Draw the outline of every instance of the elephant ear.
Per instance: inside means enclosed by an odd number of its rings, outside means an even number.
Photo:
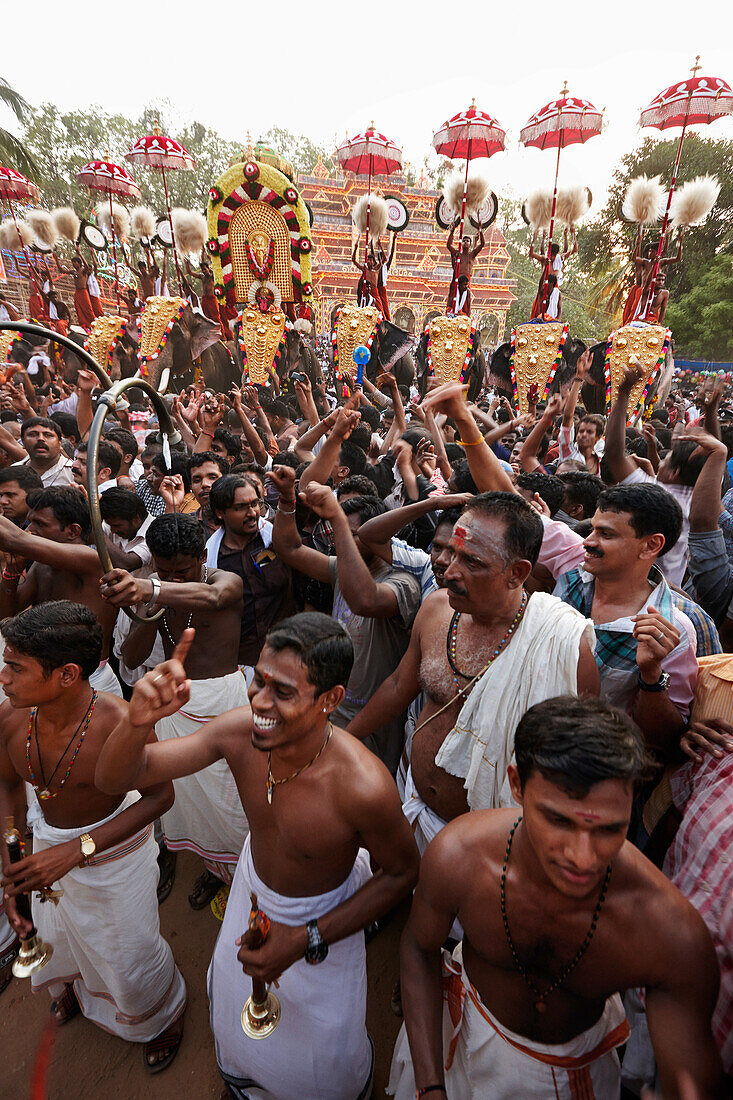
[[[607,341],[602,342],[591,346],[591,365],[589,373],[589,377],[594,386],[598,386],[605,387],[605,361],[607,346]]]
[[[571,368],[575,369],[578,361],[587,348],[587,345],[581,340],[575,337],[566,340],[563,350],[563,359]]]
[[[489,379],[489,384],[508,393],[512,391],[510,362],[511,356],[511,342],[505,342],[498,347],[492,355]]]
[[[209,318],[195,312],[188,306],[185,311],[182,320],[190,335],[190,355],[192,360],[198,359],[206,349],[217,343],[221,338],[221,326]]]
[[[413,336],[384,318],[379,324],[377,332],[378,338],[377,356],[381,369],[386,372],[408,351],[413,347],[415,340]]]

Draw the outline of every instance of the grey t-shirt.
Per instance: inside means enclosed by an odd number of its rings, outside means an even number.
[[[336,556],[331,556],[329,560],[330,578],[334,586],[333,616],[346,628],[353,642],[355,654],[354,665],[342,704],[332,716],[335,723],[344,726],[357,715],[384,681],[393,673],[408,647],[411,627],[421,603],[421,589],[419,580],[416,576],[394,568],[384,563],[372,574],[376,582],[387,585],[395,591],[398,604],[398,614],[391,618],[369,618],[353,613],[340,593]],[[366,738],[364,743],[383,761],[394,776],[396,772],[403,746],[405,715],[400,715]]]

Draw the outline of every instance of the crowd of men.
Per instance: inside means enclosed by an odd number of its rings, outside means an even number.
[[[729,1095],[733,1072],[733,656],[733,400],[714,379],[695,394],[678,389],[641,424],[627,426],[636,368],[629,368],[607,420],[579,405],[589,356],[579,358],[572,381],[524,415],[488,387],[473,405],[459,382],[431,388],[422,400],[387,374],[361,388],[349,374],[312,383],[301,374],[219,395],[192,385],[167,400],[182,439],[169,454],[152,408],[140,392],[106,421],[96,471],[112,571],[105,572],[92,539],[87,486],[87,443],[98,383],[85,369],[60,397],[51,360],[38,348],[40,371],[22,370],[0,389],[0,627],[4,644],[0,721],[0,807],[26,839],[25,857],[12,864],[3,845],[0,991],[29,923],[17,912],[16,894],[32,894],[33,920],[54,957],[31,977],[34,990],[49,989],[57,1024],[82,1016],[141,1048],[148,1073],[167,1068],[183,1040],[186,986],[159,925],[158,907],[172,891],[178,850],[196,852],[203,864],[187,900],[197,910],[219,897],[227,908],[207,976],[215,1056],[229,1096],[303,1100],[354,1100],[371,1096],[375,1051],[366,1030],[366,937],[402,902],[412,901],[395,968],[392,1009],[405,1018],[392,1060],[389,1093],[406,1098],[619,1097],[653,1087],[659,1096],[704,1099]],[[280,1024],[265,1041],[246,1037],[239,1022],[253,979],[279,984]],[[252,893],[270,928],[261,947],[248,930]]]

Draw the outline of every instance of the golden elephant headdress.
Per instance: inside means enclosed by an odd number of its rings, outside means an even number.
[[[272,310],[266,313],[254,308],[247,308],[243,312],[236,330],[242,356],[243,368],[252,384],[264,384],[270,376],[285,341],[286,325],[286,318],[283,310]]]
[[[111,366],[115,348],[125,328],[128,319],[117,315],[103,315],[95,318],[90,327],[90,331],[85,341],[84,346],[102,368],[108,371]]]
[[[472,351],[475,328],[469,316],[460,313],[440,315],[432,319],[426,327],[427,341],[427,360],[429,373],[441,384],[461,379],[464,371],[468,365]]]
[[[632,388],[629,399],[629,419],[633,418],[643,406],[650,387],[663,364],[670,344],[671,331],[663,325],[633,322],[611,333],[608,341],[605,362],[606,398],[607,409],[616,401],[621,380],[632,356],[642,364],[644,375]]]
[[[371,348],[378,324],[382,319],[382,313],[374,306],[361,307],[349,304],[342,307],[337,314],[335,328],[332,335],[334,354],[334,366],[338,374],[340,363],[342,370],[351,370],[353,366],[353,354],[356,347],[360,345]]]
[[[519,324],[512,332],[510,367],[514,398],[522,414],[529,410],[528,393],[533,386],[537,387],[538,399],[542,400],[547,393],[560,363],[569,326],[561,322],[538,323]]]
[[[141,373],[144,377],[147,373],[147,364],[154,360],[160,355],[175,324],[182,316],[189,304],[186,299],[178,297],[152,296],[146,299],[138,321],[139,341],[139,356],[141,364]]]

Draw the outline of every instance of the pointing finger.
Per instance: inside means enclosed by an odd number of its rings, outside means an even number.
[[[195,636],[195,629],[190,627],[184,630],[172,654],[172,660],[177,660],[183,665],[187,656]]]

